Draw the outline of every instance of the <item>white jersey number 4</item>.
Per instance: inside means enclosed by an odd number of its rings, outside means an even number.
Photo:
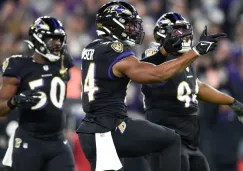
[[[83,88],[85,93],[88,93],[88,97],[89,101],[90,102],[95,100],[94,95],[94,94],[98,89],[97,85],[96,87],[95,84],[95,63],[90,63],[87,74],[85,80],[84,88]]]

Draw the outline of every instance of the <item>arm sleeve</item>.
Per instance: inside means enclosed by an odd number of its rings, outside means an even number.
[[[147,62],[152,63],[156,65],[158,65],[164,62],[165,62],[166,58],[167,57],[160,53],[162,52],[158,51],[158,52],[154,54],[151,56],[143,58],[143,56],[141,57],[144,59],[140,60],[143,62]],[[145,56],[144,52],[143,54]]]

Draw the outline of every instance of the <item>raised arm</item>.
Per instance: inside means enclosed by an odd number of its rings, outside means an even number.
[[[203,31],[198,44],[191,50],[176,59],[163,63],[157,66],[149,63],[143,62],[138,61],[134,56],[130,56],[116,63],[112,68],[113,73],[118,77],[128,76],[132,80],[139,83],[146,84],[156,84],[167,80],[172,77],[181,72],[195,60],[199,56],[207,53],[215,49],[217,45],[218,38],[227,36],[222,33],[210,35],[207,35],[207,26]],[[164,42],[163,47],[160,48],[160,52],[164,55],[164,49],[167,53],[176,52],[181,46],[181,38],[187,34],[172,37],[169,33]]]

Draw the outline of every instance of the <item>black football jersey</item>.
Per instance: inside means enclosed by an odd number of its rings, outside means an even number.
[[[78,132],[96,132],[100,130],[97,129],[98,125],[103,125],[101,126],[108,129],[108,130],[114,127],[109,118],[125,118],[126,116],[127,107],[125,103],[126,92],[128,83],[129,83],[130,79],[126,77],[118,78],[114,75],[112,69],[113,65],[127,57],[134,54],[129,45],[123,42],[115,41],[111,41],[104,39],[100,40],[100,39],[91,43],[83,50],[82,55],[82,83],[83,87],[82,102],[83,108],[86,114],[86,117],[83,122],[97,122],[96,128],[88,130],[88,126],[79,127]],[[91,118],[96,118],[91,121],[90,117]]]
[[[173,129],[181,136],[183,144],[187,145],[189,147],[197,146],[199,139],[199,127],[197,115],[198,105],[197,96],[199,89],[197,82],[197,77],[192,66],[190,64],[183,72],[168,80],[157,85],[142,85],[142,92],[144,95],[144,105],[146,113],[146,118],[150,121],[160,125],[163,125],[169,128]],[[149,56],[157,52],[158,50],[157,46],[153,46],[152,48],[145,51],[145,56]],[[172,60],[176,58],[175,56],[167,56],[166,61]]]
[[[15,77],[19,79],[20,83],[17,90],[17,94],[27,90],[38,90],[41,94],[43,98],[35,105],[30,108],[20,107],[18,110],[20,114],[19,117],[19,125],[27,131],[43,134],[57,132],[63,129],[64,123],[64,118],[62,110],[63,104],[65,99],[66,91],[66,82],[67,77],[63,78],[59,73],[61,65],[61,61],[51,63],[47,64],[40,64],[34,61],[33,58],[19,55],[15,55],[6,59],[3,64],[3,76],[10,77]],[[68,69],[73,66],[73,65],[69,59],[65,58],[64,66]]]
[[[195,71],[191,65],[186,68],[183,72],[170,79],[169,80],[157,85],[142,85],[142,92],[145,96],[144,101],[145,110],[154,109],[162,109],[169,112],[173,115],[178,115],[189,114],[197,111],[198,107],[197,94],[199,90],[197,83],[197,77]],[[157,52],[159,49],[155,46],[145,51],[145,56],[149,56]],[[167,56],[166,61],[172,60],[176,58],[175,56]]]

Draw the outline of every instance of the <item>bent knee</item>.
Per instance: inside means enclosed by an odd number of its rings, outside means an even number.
[[[175,132],[173,133],[172,142],[175,144],[181,144],[181,139],[180,135]]]

